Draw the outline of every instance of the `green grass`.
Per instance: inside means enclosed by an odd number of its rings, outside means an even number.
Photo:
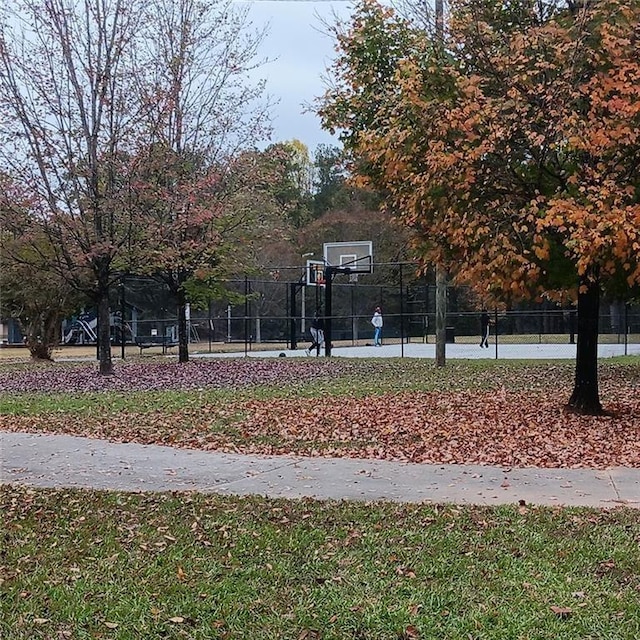
[[[55,412],[85,416],[98,415],[113,415],[124,412],[144,413],[158,410],[172,412],[183,409],[196,408],[212,403],[230,401],[238,397],[238,393],[230,391],[213,389],[205,391],[179,391],[173,390],[138,392],[107,391],[103,392],[54,394],[46,393],[0,394],[0,414],[23,415],[37,415]]]
[[[214,638],[279,639],[330,638],[366,640],[435,639],[635,639],[640,637],[640,511],[618,509],[609,513],[583,509],[453,507],[272,500],[186,495],[109,494],[96,492],[13,489],[1,488],[3,514],[0,636],[5,640],[48,638]],[[572,609],[566,616],[555,614],[552,607]]]
[[[115,639],[227,639],[472,640],[635,640],[640,637],[640,510],[552,509],[548,508],[421,506],[229,498],[182,494],[156,495],[44,490],[0,486],[0,638],[4,640]],[[318,381],[235,390],[29,394],[0,394],[0,413],[103,416],[131,412],[172,412],[251,398],[358,396],[407,390],[530,389],[547,385],[570,389],[573,372],[572,363],[455,362],[440,370],[426,361],[378,360],[358,362],[340,375]],[[602,380],[640,379],[637,358],[600,363]],[[553,606],[572,610],[565,616],[554,613]],[[233,430],[233,419],[215,428]]]

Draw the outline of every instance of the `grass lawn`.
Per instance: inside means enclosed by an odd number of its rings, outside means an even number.
[[[640,510],[555,509],[513,505],[499,508],[285,501],[178,494],[126,494],[60,490],[36,490],[0,484],[0,639],[5,640],[110,638],[117,639],[250,639],[453,640],[640,639]],[[640,367],[636,358],[601,363],[601,397],[612,415],[589,419],[564,412],[573,374],[573,363],[455,363],[440,371],[427,361],[318,362],[304,359],[175,364],[148,358],[144,363],[118,364],[114,377],[99,379],[94,364],[0,365],[0,429],[62,433],[187,447],[350,456],[372,451],[384,458],[540,466],[640,466]]]
[[[401,640],[412,639],[637,639],[640,635],[640,511],[618,509],[608,512],[579,509],[450,507],[225,498],[195,495],[112,494],[78,491],[38,491],[2,486],[1,493],[3,520],[0,636],[5,640],[44,638],[228,638],[300,640],[314,638]]]
[[[458,361],[438,370],[431,361],[391,359],[349,360],[286,359],[195,361],[184,365],[150,358],[144,362],[117,363],[114,376],[99,377],[94,364],[0,365],[0,424],[0,430],[59,433],[141,443],[248,453],[372,458],[435,463],[499,464],[512,466],[565,467],[640,466],[640,365],[636,357],[600,363],[601,398],[609,416],[578,416],[565,410],[574,375],[572,362]]]

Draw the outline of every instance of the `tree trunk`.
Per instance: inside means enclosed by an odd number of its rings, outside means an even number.
[[[446,363],[446,325],[447,303],[447,277],[446,272],[442,266],[436,265],[436,367],[444,367]]]
[[[111,351],[110,318],[109,292],[108,285],[99,286],[97,310],[97,329],[99,372],[102,375],[113,375],[113,370]]]
[[[31,359],[38,361],[53,361],[52,354],[52,346],[45,344],[41,342],[29,342],[28,345],[29,350]]]
[[[58,315],[45,312],[41,312],[30,322],[25,326],[22,322],[20,324],[27,338],[27,343],[30,353],[30,357],[34,360],[38,360],[53,361],[52,355],[53,349],[58,343],[56,330],[59,330],[59,324],[53,325],[58,319]]]
[[[180,288],[177,293],[178,335],[179,363],[185,363],[189,361],[188,341],[189,337],[188,326],[186,314],[186,297],[182,288]]]
[[[603,413],[599,398],[597,364],[598,324],[600,300],[600,289],[598,279],[590,280],[586,276],[581,279],[577,310],[577,352],[574,389],[567,406],[580,413],[590,415],[598,415]]]

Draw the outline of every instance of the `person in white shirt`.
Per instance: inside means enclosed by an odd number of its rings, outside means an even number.
[[[374,346],[381,346],[381,338],[383,323],[383,319],[380,307],[376,307],[372,318],[371,323],[374,327]]]

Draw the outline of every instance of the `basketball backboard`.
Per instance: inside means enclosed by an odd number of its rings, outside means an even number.
[[[355,241],[351,242],[340,242],[324,243],[323,247],[326,264],[332,267],[339,267],[349,273],[372,273],[373,269],[373,253],[371,241]]]

